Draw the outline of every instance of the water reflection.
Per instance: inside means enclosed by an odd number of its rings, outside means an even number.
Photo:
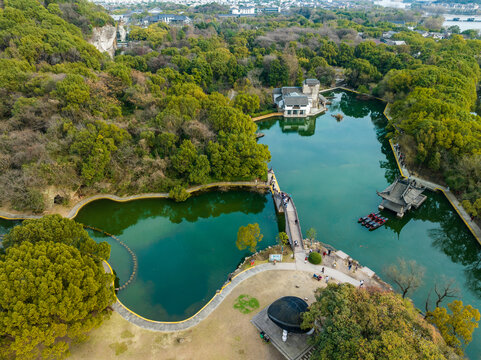
[[[107,199],[95,201],[80,210],[75,220],[84,223],[101,228],[106,231],[119,235],[126,229],[136,224],[142,219],[161,217],[168,218],[173,224],[179,224],[184,220],[194,223],[200,218],[218,217],[224,214],[239,212],[246,214],[258,214],[264,210],[268,198],[263,194],[257,192],[241,191],[230,191],[226,192],[214,191],[190,197],[186,202],[177,203],[169,199],[147,199],[134,201],[126,203],[118,203]]]

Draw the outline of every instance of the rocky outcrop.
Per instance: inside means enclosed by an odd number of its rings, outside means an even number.
[[[117,35],[117,30],[115,26],[107,25],[102,27],[93,29],[93,33],[91,39],[88,41],[97,48],[101,52],[107,52],[113,58],[115,51],[117,47],[116,41]]]
[[[122,42],[126,41],[127,33],[127,32],[124,26],[122,25],[118,25],[118,27],[119,41],[123,41]]]

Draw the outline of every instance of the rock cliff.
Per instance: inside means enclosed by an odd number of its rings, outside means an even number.
[[[101,52],[107,52],[112,58],[114,54],[117,46],[116,42],[117,34],[117,30],[115,26],[107,25],[102,27],[93,29],[93,33],[91,39],[88,41],[97,48]]]

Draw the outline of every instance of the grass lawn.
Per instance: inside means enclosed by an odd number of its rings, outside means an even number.
[[[126,321],[116,313],[99,328],[92,332],[89,340],[81,344],[75,345],[71,348],[72,359],[180,359],[285,359],[271,344],[265,344],[260,338],[257,330],[250,322],[253,316],[259,311],[280,297],[290,295],[308,298],[308,304],[314,300],[313,294],[315,289],[320,286],[325,286],[325,282],[319,282],[312,279],[311,274],[299,271],[285,271],[280,270],[262,272],[244,281],[233,290],[219,307],[206,319],[198,325],[186,331],[171,333],[161,333],[142,329]],[[241,295],[246,295],[258,301],[260,307],[252,306],[244,314],[235,307]]]

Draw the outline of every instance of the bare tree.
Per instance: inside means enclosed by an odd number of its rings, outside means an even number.
[[[448,279],[450,280],[443,279],[440,283],[436,282],[434,286],[434,293],[436,294],[435,309],[442,303],[444,299],[457,297],[459,293],[459,289],[455,285],[455,279]],[[425,305],[426,314],[425,317],[426,319],[427,314],[430,310],[430,299],[433,289],[431,289],[427,297]]]
[[[405,298],[408,293],[413,291],[417,289],[422,283],[422,279],[424,275],[425,269],[414,261],[415,260],[407,261],[401,258],[398,258],[397,264],[391,265],[384,270],[388,278],[398,286],[402,294],[402,297]]]

